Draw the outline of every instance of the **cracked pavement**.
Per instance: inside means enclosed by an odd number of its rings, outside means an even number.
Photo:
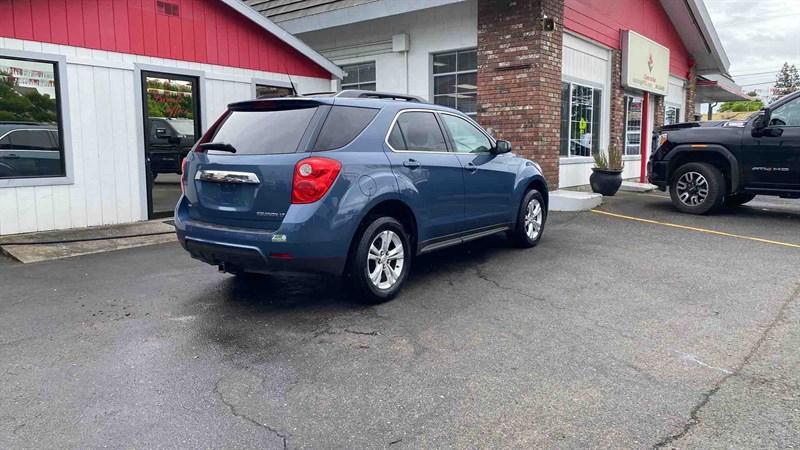
[[[237,280],[189,258],[175,243],[29,265],[0,261],[0,448],[191,447],[218,448],[439,448],[443,447],[674,448],[792,448],[800,441],[800,250],[623,220],[587,213],[552,213],[541,245],[533,250],[511,249],[502,237],[494,237],[416,259],[407,288],[394,302],[366,307],[351,301],[338,280],[311,276],[277,276]],[[800,244],[800,202],[758,198],[751,207],[710,217],[678,215],[658,196],[623,194],[606,202],[603,209],[621,214]]]

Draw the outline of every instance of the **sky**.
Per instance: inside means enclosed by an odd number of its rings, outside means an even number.
[[[800,0],[704,0],[704,1],[730,62],[729,72],[737,83],[747,92],[771,87],[781,66],[786,62],[797,65],[800,70]],[[766,90],[758,94],[766,95]]]

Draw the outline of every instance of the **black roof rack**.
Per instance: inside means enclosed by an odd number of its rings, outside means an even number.
[[[357,90],[344,90],[335,95],[335,97],[348,98],[360,98],[383,99],[401,100],[405,101],[423,103],[427,103],[426,101],[419,97],[403,94],[399,94],[384,92]]]

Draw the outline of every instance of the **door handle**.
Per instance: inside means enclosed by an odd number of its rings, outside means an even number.
[[[464,168],[470,172],[470,173],[474,173],[478,170],[478,166],[471,162],[469,162]]]
[[[410,159],[403,162],[403,166],[404,166],[413,170],[417,168],[421,167],[421,163],[419,161],[412,159]]]

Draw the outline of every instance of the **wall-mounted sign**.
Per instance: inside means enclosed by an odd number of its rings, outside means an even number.
[[[633,31],[625,30],[622,35],[622,82],[623,86],[654,93],[660,95],[666,95],[668,90],[670,53],[669,49]]]

